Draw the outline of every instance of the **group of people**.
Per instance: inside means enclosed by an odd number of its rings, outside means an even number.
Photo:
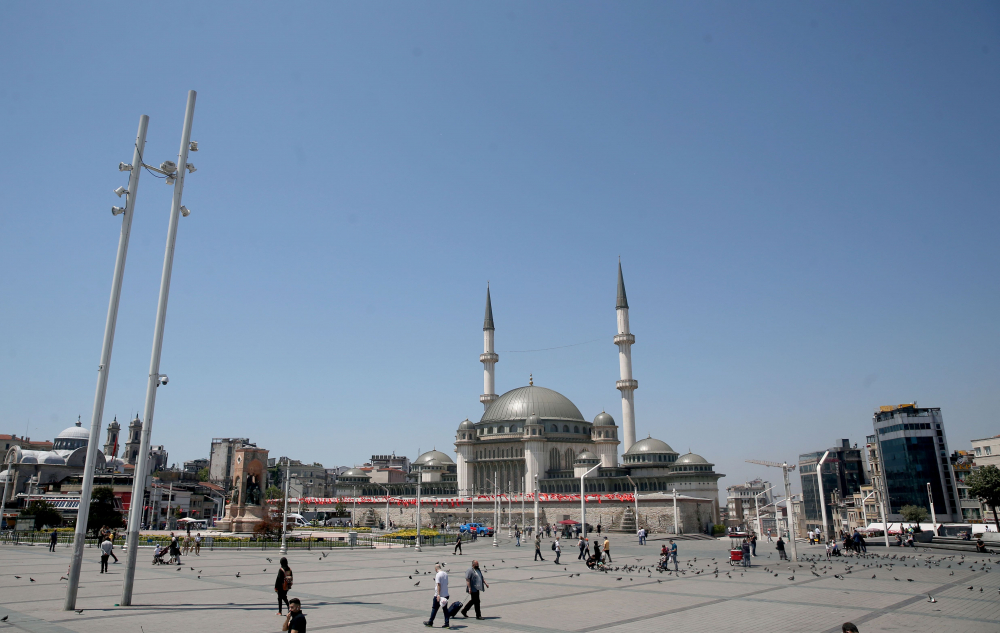
[[[602,543],[599,536],[593,540],[593,552],[591,553],[588,544],[589,539],[580,534],[578,541],[579,554],[578,560],[584,560],[585,564],[591,569],[595,568],[598,564],[612,562],[610,551],[610,542],[606,535]],[[558,554],[555,562],[558,563]],[[559,541],[557,536],[556,542]]]
[[[483,576],[477,560],[473,560],[471,566],[465,573],[466,587],[466,592],[469,596],[469,601],[464,606],[459,600],[450,604],[449,578],[443,564],[439,563],[435,564],[435,580],[430,619],[422,623],[428,627],[432,627],[439,609],[443,614],[444,620],[443,628],[450,628],[450,619],[460,614],[467,619],[469,610],[474,609],[476,620],[483,620],[481,609],[480,594],[489,587]]]
[[[668,569],[668,565],[672,561],[674,565],[674,570],[679,572],[678,556],[678,548],[674,540],[670,538],[669,543],[669,547],[666,545],[661,546],[659,565],[659,569],[664,570]]]
[[[101,552],[100,567],[100,573],[108,573],[109,558],[114,558],[114,563],[118,565],[119,561],[113,551],[114,545],[114,541],[117,536],[116,532],[103,525],[99,533],[99,539]]]

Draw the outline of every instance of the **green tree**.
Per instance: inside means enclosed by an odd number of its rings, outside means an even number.
[[[208,468],[203,468],[197,471],[197,477],[199,482],[204,482],[209,480],[210,473]]]
[[[905,521],[913,523],[918,523],[926,521],[929,513],[926,509],[920,506],[910,505],[906,505],[901,508],[900,513],[903,517]]]
[[[265,494],[266,500],[283,500],[284,496],[283,491],[275,485],[270,485],[267,489]]]
[[[88,515],[88,526],[96,538],[101,527],[118,528],[123,526],[122,514],[115,509],[113,488],[106,486],[100,486],[93,489],[92,497]]]
[[[993,465],[989,465],[974,469],[966,478],[966,485],[968,485],[970,494],[977,497],[989,507],[993,514],[996,527],[1000,532],[1000,520],[998,520],[997,508],[1000,504],[1000,469]]]
[[[41,530],[44,526],[56,527],[62,524],[62,517],[53,505],[43,500],[33,500],[25,509],[25,514],[34,516],[34,525],[36,530]]]

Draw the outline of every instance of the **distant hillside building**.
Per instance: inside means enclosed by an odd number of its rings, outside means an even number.
[[[837,445],[828,449],[828,454],[822,466],[822,487],[827,519],[826,534],[835,534],[835,527],[838,522],[837,517],[836,501],[850,499],[867,483],[863,453],[856,445],[852,448],[848,439],[841,439]],[[818,479],[818,464],[826,451],[800,454],[798,463],[802,490],[804,514],[799,520],[804,521],[806,530],[813,530],[821,526],[823,513],[820,504],[820,487]]]

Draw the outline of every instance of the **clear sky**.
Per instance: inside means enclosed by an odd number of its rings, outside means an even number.
[[[459,421],[482,415],[481,318],[489,279],[497,328],[497,392],[534,382],[565,394],[591,419],[604,408],[621,421],[614,309],[617,260],[621,256],[631,306],[637,431],[702,454],[727,475],[720,488],[771,471],[743,463],[748,458],[790,461],[844,437],[863,444],[874,406],[914,401],[942,408],[951,449],[1000,431],[998,316],[1000,161],[1000,4],[988,2],[704,3],[683,2],[343,3],[7,3],[0,26],[0,106],[4,150],[0,155],[0,431],[50,439],[80,415],[89,424],[120,221],[110,214],[142,113],[150,116],[146,162],[176,159],[187,89],[198,90],[193,136],[201,145],[183,199],[193,213],[180,224],[161,370],[172,380],[158,395],[152,443],[167,445],[171,463],[208,455],[211,437],[244,436],[278,454],[332,466],[362,464],[372,453],[449,450]],[[171,189],[145,173],[140,183],[104,420],[126,420],[143,407]]]

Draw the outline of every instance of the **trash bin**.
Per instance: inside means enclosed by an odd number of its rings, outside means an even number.
[[[348,533],[349,539],[349,544],[352,548],[357,545],[357,537],[358,533],[355,531],[351,531]]]

